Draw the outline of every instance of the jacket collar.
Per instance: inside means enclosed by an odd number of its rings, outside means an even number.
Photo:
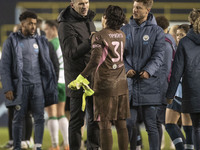
[[[58,18],[58,22],[62,22],[73,21],[71,22],[76,21],[85,21],[90,20],[90,21],[94,19],[92,18],[94,18],[96,14],[91,10],[89,8],[88,13],[88,15],[84,17],[85,16],[82,16],[78,13],[70,6],[69,5],[66,9],[62,10],[63,11],[59,14]]]
[[[21,37],[24,38],[36,38],[37,37],[37,33],[33,35],[27,36],[26,36],[22,34],[22,30],[18,30],[17,34]]]
[[[143,27],[147,25],[157,25],[155,18],[151,12],[148,14],[147,20],[142,23],[143,24],[138,25],[134,19],[133,20],[133,16],[131,16],[130,20],[130,24],[135,27]]]
[[[186,36],[191,40],[198,45],[200,45],[200,34],[195,33],[193,30],[193,28],[191,28]]]

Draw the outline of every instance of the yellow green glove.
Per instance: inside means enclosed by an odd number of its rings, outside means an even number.
[[[82,111],[85,111],[86,99],[87,96],[90,96],[94,94],[94,92],[88,85],[90,82],[80,74],[78,77],[69,84],[68,83],[68,88],[72,89],[73,90],[79,90],[82,86],[84,90],[84,93],[82,97]]]
[[[86,96],[91,96],[95,93],[94,92],[87,84],[83,83],[83,88],[85,92]]]
[[[88,85],[89,83],[89,81],[80,74],[77,78],[68,84],[68,88],[72,89],[73,90],[79,90],[82,86],[83,83]]]
[[[82,97],[82,111],[85,111],[86,99],[87,96],[91,96],[95,93],[94,92],[87,84],[83,84],[84,93]]]

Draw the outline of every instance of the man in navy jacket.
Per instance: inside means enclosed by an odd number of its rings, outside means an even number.
[[[21,150],[21,142],[23,123],[24,117],[28,110],[31,110],[34,118],[35,132],[34,136],[35,144],[34,150],[40,150],[42,145],[43,134],[44,128],[44,107],[52,104],[57,102],[57,84],[55,72],[51,61],[49,55],[48,41],[44,38],[46,37],[35,35],[37,19],[37,15],[33,12],[25,11],[20,15],[19,20],[20,20],[22,29],[15,33],[11,33],[6,41],[3,46],[2,58],[1,63],[1,72],[3,88],[5,95],[6,99],[6,107],[14,107],[13,130],[14,150]]]
[[[134,0],[133,7],[133,15],[130,19],[129,23],[122,27],[122,31],[126,34],[126,43],[124,55],[124,61],[126,69],[128,79],[129,93],[131,116],[131,118],[127,120],[127,124],[131,146],[131,150],[135,149],[133,143],[137,139],[133,138],[136,134],[133,129],[136,128],[136,123],[138,109],[141,105],[143,117],[146,129],[148,133],[149,138],[150,150],[159,150],[159,136],[157,127],[156,122],[157,106],[161,105],[162,103],[161,97],[162,93],[160,81],[161,81],[160,77],[160,71],[163,61],[165,50],[165,36],[163,31],[158,25],[157,27],[156,21],[152,13],[149,12],[153,4],[153,0]]]

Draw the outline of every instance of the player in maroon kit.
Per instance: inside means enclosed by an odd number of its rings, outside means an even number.
[[[102,19],[102,23],[104,28],[100,31],[94,34],[92,38],[92,54],[90,60],[88,64],[81,74],[78,76],[76,80],[72,81],[69,85],[72,89],[77,88],[76,85],[83,85],[85,80],[94,72],[94,85],[93,89],[95,93],[94,96],[94,104],[95,108],[94,113],[95,120],[99,122],[100,132],[101,150],[112,150],[113,141],[111,127],[112,123],[114,124],[117,130],[119,150],[128,150],[128,134],[126,126],[126,120],[130,115],[129,108],[128,91],[128,87],[126,77],[125,69],[123,60],[123,56],[125,43],[125,34],[119,29],[125,21],[125,15],[123,11],[119,6],[115,6],[109,5]]]

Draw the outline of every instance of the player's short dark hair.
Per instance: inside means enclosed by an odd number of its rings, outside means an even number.
[[[52,27],[56,27],[56,29],[58,29],[58,25],[57,21],[53,20],[46,20],[45,23],[46,24],[52,28]]]
[[[106,18],[106,26],[109,28],[116,30],[120,29],[123,24],[124,22],[125,24],[125,21],[126,17],[124,12],[122,8],[118,6],[109,5],[106,9],[104,13],[104,17]]]
[[[178,29],[182,29],[186,32],[184,33],[188,33],[188,32],[190,28],[190,25],[186,24],[182,24],[178,26],[177,31]]]
[[[27,19],[28,18],[30,18],[37,19],[37,15],[33,12],[29,11],[26,11],[22,13],[19,18],[20,22]]]
[[[145,6],[150,9],[152,8],[153,4],[153,0],[133,0],[133,2],[142,2],[144,5]]]
[[[157,16],[156,19],[157,25],[159,26],[164,30],[168,28],[169,27],[169,23],[168,19],[164,16]]]

